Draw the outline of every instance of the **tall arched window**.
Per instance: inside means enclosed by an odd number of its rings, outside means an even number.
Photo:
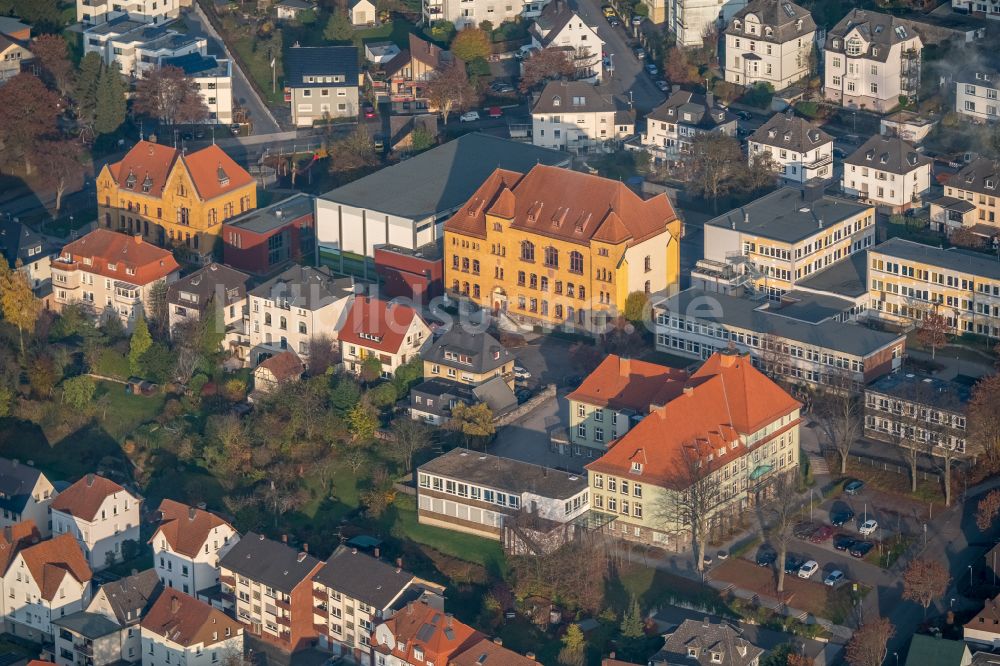
[[[535,249],[534,244],[529,241],[522,241],[521,246],[521,259],[525,261],[529,261],[533,262],[535,259]]]
[[[544,263],[546,267],[558,268],[559,254],[556,248],[550,246],[545,248],[544,253]]]
[[[576,273],[583,274],[583,255],[577,251],[572,251],[570,254],[570,262],[569,271]]]
[[[279,328],[282,330],[287,330],[287,320],[285,316],[281,316],[279,320]]]

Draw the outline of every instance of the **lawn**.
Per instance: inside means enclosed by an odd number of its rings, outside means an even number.
[[[104,429],[110,436],[119,441],[132,432],[140,425],[151,420],[161,413],[166,400],[163,394],[146,397],[127,394],[123,384],[105,381],[98,381],[94,399],[97,403],[99,411],[98,416],[102,423]],[[107,409],[103,410],[103,401],[107,401]]]
[[[277,77],[277,86],[272,88],[272,71],[269,60],[265,51],[256,49],[256,39],[250,35],[240,35],[227,38],[227,44],[236,51],[249,70],[248,74],[255,80],[264,93],[268,104],[280,106],[284,104],[284,92],[282,75]],[[280,63],[276,63],[279,68]]]
[[[652,608],[667,601],[682,602],[706,607],[721,615],[732,615],[732,611],[726,605],[715,590],[707,585],[660,570],[653,567],[630,564],[621,570],[617,579],[618,589],[609,589],[608,605],[624,610],[633,596],[637,598],[643,608]]]

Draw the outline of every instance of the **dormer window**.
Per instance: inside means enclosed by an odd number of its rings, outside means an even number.
[[[773,29],[770,27],[766,27],[764,33],[766,37],[772,37],[773,33]]]
[[[722,653],[717,651],[712,651],[710,657],[711,663],[722,664]]]
[[[642,463],[637,461],[633,461],[631,465],[631,471],[638,474],[642,472],[643,467]]]
[[[228,176],[220,164],[217,169],[217,176],[220,186],[225,186],[229,184],[230,180]]]
[[[126,189],[134,189],[136,182],[136,177],[134,173],[130,170],[125,182]]]
[[[883,154],[880,158],[880,162],[883,164],[887,164],[888,160],[888,154]]]
[[[878,48],[873,47],[872,51],[872,55],[873,57],[877,57],[878,55]]]
[[[697,647],[693,647],[689,646],[687,649],[687,655],[690,657],[697,658],[699,655],[699,651]]]
[[[866,160],[871,161],[873,160],[874,156],[874,150],[870,150],[866,152]]]
[[[995,190],[997,184],[996,180],[989,178],[985,179],[985,187],[988,189]],[[916,159],[914,156],[914,160]]]
[[[861,54],[861,41],[858,39],[850,39],[847,43],[846,51],[847,55],[855,56]]]
[[[741,21],[738,19],[734,19],[733,24],[733,26],[735,30],[739,30],[741,27]]]
[[[558,96],[554,96],[552,99],[552,105],[555,107],[559,107],[561,104],[561,98]]]
[[[151,189],[153,183],[151,177],[147,174],[142,184],[142,191],[147,194]]]

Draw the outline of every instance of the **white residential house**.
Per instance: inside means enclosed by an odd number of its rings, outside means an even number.
[[[891,15],[860,9],[854,9],[827,33],[824,57],[824,96],[826,100],[850,108],[860,108],[880,112],[886,112],[898,106],[900,96],[915,97],[919,91],[920,81],[922,40],[909,24]]]
[[[422,0],[423,20],[425,24],[443,20],[452,22],[459,30],[472,26],[477,26],[485,19],[496,25],[522,16],[526,18],[532,16],[532,11],[536,12],[548,0]]]
[[[964,71],[955,78],[955,112],[975,121],[994,121],[998,119],[998,93],[1000,93],[1000,73],[992,71]]]
[[[52,642],[54,619],[83,610],[90,601],[92,572],[76,540],[70,534],[61,534],[19,550],[3,576],[2,607],[6,631],[20,637],[39,642]]]
[[[207,41],[205,37],[191,36],[177,32],[168,26],[151,24],[127,15],[123,15],[108,22],[85,28],[82,37],[84,55],[96,51],[108,67],[116,67],[126,76],[140,78],[160,66],[161,60],[191,54],[207,55]]]
[[[163,586],[154,569],[146,569],[100,586],[94,593],[91,601],[86,610],[87,614],[100,615],[114,622],[118,628],[119,660],[129,663],[138,663],[141,659],[141,634],[139,624],[144,616],[163,590]]]
[[[209,112],[208,123],[229,125],[233,123],[233,92],[232,61],[228,59],[221,59],[195,52],[185,55],[160,59],[160,65],[178,67],[198,86],[200,96],[207,106]]]
[[[135,20],[155,24],[161,24],[169,21],[178,18],[183,0],[76,0],[76,21],[81,22],[85,25],[105,23],[118,17],[126,15]]]
[[[348,7],[349,16],[353,26],[363,26],[374,25],[376,20],[376,4],[371,0],[350,0]]]
[[[824,179],[832,178],[833,172],[833,138],[825,132],[804,119],[789,112],[776,114],[765,123],[748,138],[748,158],[753,165],[754,156],[764,152],[770,153],[782,178],[787,182],[803,183],[815,178]]]
[[[844,173],[841,185],[844,193],[889,209],[893,212],[900,212],[919,204],[922,198],[930,188],[932,159],[920,153],[910,144],[897,137],[875,135],[844,160]]]
[[[531,45],[537,49],[559,49],[567,51],[567,56],[576,68],[576,78],[596,83],[601,82],[603,75],[602,58],[605,44],[598,34],[596,27],[590,26],[563,0],[552,0],[541,12],[529,29],[531,37]]]
[[[328,46],[302,47],[296,44],[286,51],[283,64],[284,71],[285,101],[290,104],[293,124],[297,127],[311,127],[315,121],[327,121],[332,118],[356,118],[360,116],[358,50],[352,46]]]
[[[717,132],[734,138],[737,133],[737,118],[727,110],[715,103],[713,93],[701,94],[683,90],[675,85],[672,93],[665,102],[651,112],[647,117],[647,133],[642,135],[641,144],[658,161],[677,161],[689,152],[691,143],[697,135],[708,132]]]
[[[69,534],[78,541],[92,570],[101,570],[111,563],[123,559],[123,544],[127,541],[139,542],[140,535],[140,510],[141,498],[135,496],[118,484],[104,477],[93,474],[88,474],[58,495],[51,505],[53,534]]]
[[[142,666],[210,666],[217,665],[234,655],[242,657],[244,650],[244,634],[242,625],[219,610],[178,590],[168,588],[162,592],[141,622]]]
[[[776,90],[782,90],[811,74],[810,66],[814,45],[816,26],[810,12],[788,0],[754,0],[734,15],[725,28],[725,81],[745,86],[761,83],[770,84]]]
[[[954,12],[968,14],[978,19],[1000,20],[1000,4],[993,3],[988,0],[951,0],[951,7]]]
[[[0,528],[7,528],[27,520],[33,521],[42,537],[48,536],[51,532],[49,508],[53,499],[57,494],[53,485],[46,476],[29,461],[25,464],[16,459],[0,458]]]
[[[642,0],[650,9],[650,18],[655,23],[666,22],[666,29],[675,35],[678,46],[685,48],[699,48],[703,46],[703,38],[708,29],[728,23],[735,14],[747,5],[747,0]],[[665,10],[660,8],[661,2],[665,4]]]
[[[609,91],[582,81],[551,81],[544,87],[532,109],[532,143],[537,146],[576,153],[601,152],[614,150],[618,142],[634,133],[635,123],[635,112],[628,108],[627,103],[613,96]]]
[[[153,550],[155,571],[164,585],[193,595],[220,584],[219,560],[239,539],[239,535],[229,523],[203,507],[193,507],[165,498],[159,506],[160,523],[150,540]]]
[[[418,357],[431,341],[430,328],[413,308],[405,304],[358,295],[346,312],[344,322],[338,333],[344,368],[349,372],[356,374],[360,373],[364,362],[370,355],[380,359],[383,377],[391,377],[399,367]]]

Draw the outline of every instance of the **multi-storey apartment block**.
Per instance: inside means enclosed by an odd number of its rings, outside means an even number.
[[[711,523],[724,515],[744,512],[762,499],[769,481],[775,475],[796,472],[799,452],[799,403],[751,365],[749,357],[729,350],[714,354],[691,378],[681,395],[648,415],[612,446],[601,458],[587,465],[592,509],[617,516],[607,527],[611,534],[627,539],[675,548],[685,542],[683,525],[666,519],[658,508],[669,504],[669,493],[682,492],[697,480],[710,479]]]
[[[372,636],[373,646],[373,662],[385,666],[421,666],[425,664],[437,665],[454,664],[453,657],[479,642],[484,636],[469,626],[460,622],[440,609],[423,601],[414,601],[394,616],[377,626]],[[512,664],[503,654],[496,663]]]
[[[247,329],[247,319],[248,311],[246,286],[249,276],[226,265],[213,262],[174,282],[168,288],[166,297],[170,334],[174,336],[176,328],[186,322],[200,321],[211,314],[215,316],[215,322],[226,329],[220,347],[245,364],[249,358],[249,337]],[[214,312],[210,313],[208,308],[213,308]]]
[[[931,228],[949,234],[962,226],[985,238],[992,238],[1000,228],[997,203],[998,197],[997,189],[1000,182],[1000,166],[996,161],[986,158],[978,158],[963,167],[946,181],[942,198],[931,202]]]
[[[827,33],[824,58],[825,67],[824,96],[828,100],[846,107],[857,107],[878,112],[886,112],[897,106],[901,97],[916,97],[920,85],[922,40],[909,23],[889,15],[862,9],[854,9]]]
[[[815,178],[820,179],[827,179],[833,176],[833,137],[804,119],[796,116],[789,112],[774,115],[748,138],[748,158],[752,166],[755,155],[764,152],[770,153],[782,178],[788,182],[804,183]]]
[[[644,201],[620,182],[568,170],[538,165],[525,174],[498,169],[445,225],[445,282],[452,293],[521,322],[552,326],[566,325],[602,331],[610,318],[622,312],[628,294],[637,290],[652,293],[675,287],[679,278],[679,243],[681,224],[665,194]]]
[[[544,8],[529,29],[533,46],[537,49],[552,49],[564,51],[575,69],[575,78],[598,84],[603,78],[603,68],[602,61],[604,42],[599,35],[596,27],[588,25],[564,0],[551,0]]]
[[[219,560],[239,541],[239,534],[227,521],[201,507],[192,507],[166,498],[159,506],[160,523],[150,540],[152,546],[156,573],[167,587],[175,588],[193,596],[220,583]]]
[[[109,68],[115,68],[130,79],[142,78],[158,68],[167,59],[190,55],[203,56],[207,53],[207,38],[180,33],[165,25],[155,25],[129,16],[123,15],[110,21],[86,28],[82,36],[84,53],[97,53]]]
[[[315,121],[326,121],[336,118],[357,118],[360,112],[359,99],[359,77],[357,48],[352,46],[326,46],[304,47],[296,45],[287,50],[284,61],[285,101],[290,103],[293,124],[300,127],[311,127]]]
[[[724,29],[726,44],[725,81],[746,86],[762,83],[770,84],[775,90],[781,90],[810,75],[816,27],[810,12],[788,0],[752,0],[748,5],[736,13]]]
[[[657,350],[697,359],[704,359],[730,347],[749,354],[754,365],[774,378],[795,384],[841,387],[847,385],[859,387],[900,367],[905,347],[905,335],[873,330],[859,324],[845,321],[852,306],[850,300],[795,291],[787,294],[781,303],[765,302],[692,288],[684,291],[655,305]]]
[[[795,287],[798,281],[875,244],[875,207],[850,200],[825,195],[818,189],[801,190],[785,187],[705,223],[705,261],[720,268],[716,289],[730,291],[741,285],[775,299]],[[703,285],[716,280],[716,274],[707,275],[701,270],[692,273]]]
[[[233,122],[233,96],[232,61],[199,53],[190,54],[160,59],[160,65],[164,67],[168,66],[180,68],[198,87],[200,96],[207,106],[209,113],[207,122],[229,125]]]
[[[999,119],[998,113],[1000,88],[1000,73],[993,70],[983,71],[966,69],[955,78],[955,112],[976,121],[995,121]]]
[[[127,329],[131,329],[136,317],[144,311],[144,304],[149,303],[154,285],[161,282],[171,283],[179,277],[180,267],[170,252],[145,242],[141,236],[129,236],[105,229],[97,228],[82,238],[66,245],[51,265],[54,301],[59,306],[74,303],[80,303],[97,315],[114,314],[119,317]]]
[[[423,375],[425,379],[441,378],[447,381],[474,387],[498,377],[503,379],[512,390],[515,388],[514,372],[515,356],[491,335],[484,331],[467,331],[462,325],[455,325],[435,340],[422,355],[423,363]]]
[[[536,16],[540,8],[545,5],[545,0],[513,0],[509,3],[496,0],[423,0],[422,5],[423,20],[427,24],[443,20],[453,22],[458,29],[477,26],[485,20],[491,21],[495,25],[511,20],[528,12]]]
[[[45,475],[32,464],[25,464],[16,459],[0,458],[0,528],[5,529],[26,521],[33,522],[41,536],[48,536],[51,532],[49,513],[50,504],[57,493],[53,485]]]
[[[953,334],[971,333],[992,337],[1000,337],[1000,264],[988,255],[954,248],[944,249],[897,238],[893,238],[869,250],[869,315],[878,319],[917,326],[929,313],[942,316]]]
[[[895,213],[920,205],[921,199],[930,188],[932,159],[919,152],[910,144],[897,137],[875,135],[844,160],[844,174],[842,180],[842,188],[845,194],[887,209]]]
[[[184,0],[76,0],[76,21],[81,22],[85,25],[105,23],[118,17],[126,15],[130,18],[147,23],[161,24],[177,18]]]
[[[207,263],[212,259],[224,221],[256,207],[256,186],[253,177],[215,144],[185,155],[175,148],[140,140],[120,162],[104,165],[97,179],[98,223],[106,228],[134,234],[161,247],[181,249],[194,260]]]
[[[647,362],[625,358],[613,354],[607,356],[567,398],[569,402],[569,426],[568,441],[573,450],[564,452],[589,458],[601,457],[613,441],[621,437],[632,427],[652,411],[679,395],[689,377],[688,372]]]
[[[354,294],[353,278],[334,278],[328,268],[315,268],[295,265],[249,292],[249,302],[251,361],[255,365],[265,358],[285,350],[293,350],[301,357],[308,357],[310,342],[320,338],[336,339],[339,323]]]
[[[610,92],[581,81],[552,81],[545,86],[531,110],[532,118],[532,142],[538,146],[577,153],[595,152],[614,150],[620,140],[633,134],[635,125],[635,114],[624,101],[612,96]]]
[[[304,551],[297,551],[286,544],[266,539],[263,535],[249,532],[220,559],[221,586],[223,599],[233,611],[238,621],[249,628],[249,632],[292,651],[309,646],[318,634],[314,624],[313,577],[324,564]]]
[[[714,132],[733,137],[737,135],[737,117],[716,103],[712,92],[705,95],[683,90],[675,85],[672,93],[665,102],[653,110],[647,117],[647,132],[641,136],[641,145],[657,160],[677,161],[690,152],[691,144],[695,137],[703,133]]]
[[[342,360],[347,371],[359,375],[366,358],[375,357],[381,362],[382,377],[390,378],[398,368],[420,355],[421,351],[429,344],[431,336],[430,328],[415,309],[402,303],[357,295],[344,313],[343,323],[338,332]]]
[[[95,474],[89,474],[61,492],[51,504],[52,527],[54,534],[68,533],[79,542],[91,569],[99,570],[123,559],[123,544],[128,541],[140,542],[140,509],[141,499],[113,481]]]
[[[650,20],[657,24],[665,22],[667,30],[675,35],[678,46],[685,48],[699,48],[703,46],[705,34],[708,30],[717,28],[721,24],[727,24],[737,12],[747,6],[747,0],[642,0],[649,9]]]
[[[883,378],[867,387],[865,391],[864,428],[865,436],[901,447],[915,447],[922,453],[934,454],[938,447],[946,448],[958,455],[965,455],[968,434],[966,408],[971,392],[967,385],[928,376],[900,372]]]
[[[242,656],[244,651],[244,628],[237,622],[219,610],[201,601],[174,589],[164,589],[141,622],[142,666],[163,666],[181,664],[188,666],[212,666],[237,656]]]

